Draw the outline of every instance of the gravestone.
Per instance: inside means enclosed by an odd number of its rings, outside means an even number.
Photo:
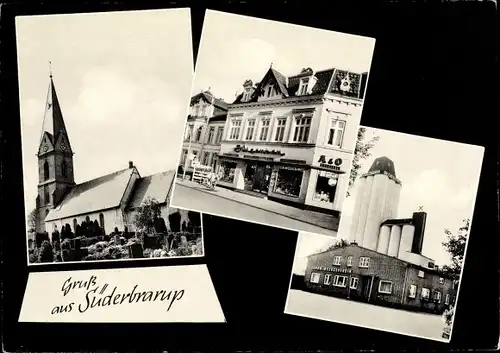
[[[128,246],[129,257],[132,258],[143,258],[143,248],[141,244],[137,243],[134,243]]]

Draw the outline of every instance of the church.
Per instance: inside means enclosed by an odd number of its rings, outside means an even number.
[[[422,250],[427,214],[422,211],[415,212],[408,218],[397,217],[402,183],[397,177],[393,161],[386,157],[377,157],[368,171],[355,181],[357,186],[355,205],[349,236],[347,244],[308,256],[305,280],[306,288],[312,291],[391,307],[438,313],[442,312],[455,302],[457,293],[457,283],[451,278],[440,271],[435,265],[434,260],[422,254]]]
[[[60,231],[64,225],[69,224],[74,232],[78,225],[86,220],[97,221],[103,234],[109,235],[117,228],[121,232],[127,227],[128,231],[135,232],[134,217],[138,209],[147,199],[154,199],[159,203],[162,217],[170,231],[169,215],[176,212],[180,213],[180,223],[188,222],[188,211],[168,207],[170,195],[175,177],[175,169],[143,177],[136,166],[131,161],[120,170],[91,180],[80,183],[75,183],[74,154],[54,84],[53,78],[51,73],[47,96],[41,137],[37,154],[39,175],[38,192],[36,200],[36,234],[51,233],[56,229]]]

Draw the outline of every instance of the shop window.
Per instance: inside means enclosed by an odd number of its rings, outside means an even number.
[[[341,261],[342,257],[340,256],[335,256],[333,261],[333,265],[337,265],[337,266],[341,264]]]
[[[269,133],[270,121],[270,119],[263,119],[261,122],[261,126],[259,140],[262,141],[266,141],[268,137]]]
[[[231,140],[235,140],[239,139],[240,132],[241,128],[241,120],[236,120],[236,119],[231,121],[231,125],[229,139]]]
[[[393,284],[391,281],[380,280],[379,285],[378,292],[384,294],[392,294],[392,290]]]
[[[450,294],[446,294],[445,299],[445,305],[449,305],[450,301]]]
[[[410,285],[409,290],[409,292],[408,297],[411,298],[416,298],[417,288],[417,286],[415,285]]]
[[[441,301],[441,293],[440,291],[436,291],[434,292],[434,296],[433,298],[436,303],[440,303]]]
[[[312,273],[311,275],[310,282],[313,283],[319,283],[320,275],[319,273]]]
[[[360,257],[359,263],[359,267],[364,268],[368,268],[370,263],[370,258],[368,257]]]
[[[347,283],[347,276],[345,276],[335,275],[333,279],[333,283],[331,283],[335,286],[342,287],[346,287]]]
[[[424,271],[420,270],[418,272],[418,277],[423,278],[425,277],[425,275]]]
[[[357,289],[359,284],[359,279],[356,277],[351,277],[350,284],[350,289]]]
[[[443,285],[444,283],[444,278],[440,277],[442,278],[439,278],[439,284]]]
[[[232,183],[234,182],[234,178],[236,167],[236,163],[232,162],[222,162],[220,165],[221,167],[219,171],[220,176],[220,180],[224,182]]]
[[[212,143],[214,133],[215,129],[214,127],[210,127],[208,132],[207,141],[208,144]]]
[[[286,118],[280,118],[278,119],[277,120],[277,124],[275,137],[275,141],[277,142],[281,142],[284,140],[284,136],[286,124]]]
[[[340,120],[334,119],[332,119],[330,127],[328,137],[327,144],[330,145],[337,147],[341,147],[343,139],[345,127],[345,122]]]
[[[349,256],[348,255],[347,260],[346,266],[348,267],[352,267],[353,256]]]
[[[430,295],[430,290],[427,288],[422,288],[421,294],[421,298],[424,300],[428,300]]]
[[[329,203],[333,203],[335,197],[336,189],[338,181],[338,174],[330,172],[324,171],[319,171],[316,184],[315,192],[313,196],[313,200],[316,201]]]
[[[294,131],[293,142],[297,142],[306,143],[308,140],[311,122],[311,117],[297,117],[296,120],[295,129]]]
[[[330,285],[332,280],[332,275],[329,274],[325,274],[324,283],[326,285]]]
[[[303,175],[303,171],[286,169],[279,169],[277,173],[277,179],[275,183],[274,192],[280,194],[287,196],[294,197],[299,197]]]
[[[255,127],[255,119],[252,119],[247,121],[247,127],[245,139],[245,140],[249,141],[254,139],[253,138]]]

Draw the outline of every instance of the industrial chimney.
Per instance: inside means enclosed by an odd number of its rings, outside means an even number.
[[[134,165],[133,161],[129,161],[129,169],[133,168],[134,166]]]

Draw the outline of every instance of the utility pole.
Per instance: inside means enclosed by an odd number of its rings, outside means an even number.
[[[183,175],[182,180],[185,180],[186,172],[187,167],[189,158],[190,158],[191,152],[192,137],[193,133],[194,125],[193,126],[189,126],[189,142],[187,154],[184,162]]]

